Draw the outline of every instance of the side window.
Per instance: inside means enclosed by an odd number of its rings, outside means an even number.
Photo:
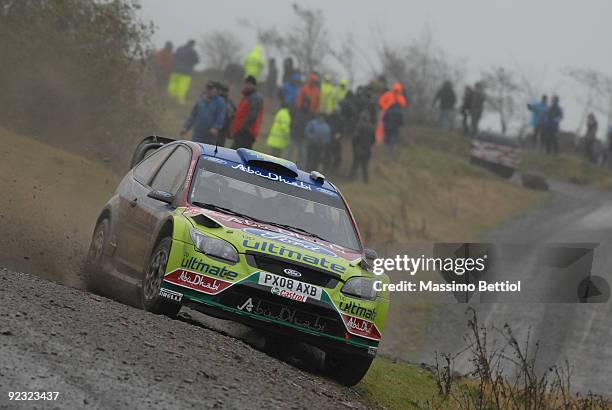
[[[151,185],[152,189],[168,192],[172,194],[177,194],[186,178],[191,160],[191,154],[190,150],[180,145],[169,157],[159,170],[152,181]]]
[[[138,165],[134,168],[134,177],[136,180],[144,185],[148,185],[150,182],[155,172],[159,167],[159,166],[164,160],[172,150],[173,147],[163,147],[153,152]]]

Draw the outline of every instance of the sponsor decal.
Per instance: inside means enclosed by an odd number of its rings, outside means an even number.
[[[238,164],[231,167],[233,169],[237,169],[244,172],[262,177],[270,180],[279,182],[294,186],[311,191],[312,189],[310,185],[300,181],[279,175],[270,171],[265,171],[257,169],[252,168],[249,166],[245,166],[241,164]]]
[[[175,302],[180,302],[182,299],[183,294],[181,293],[170,290],[169,289],[161,288],[160,291],[160,296],[167,299],[171,300]]]
[[[215,295],[223,291],[232,285],[233,283],[218,279],[213,278],[194,272],[187,271],[182,269],[177,269],[164,277],[165,281],[176,285],[191,289],[211,295]]]
[[[298,317],[298,311],[294,309],[285,306],[281,306],[278,310],[273,310],[271,306],[257,299],[249,298],[241,305],[237,305],[237,309],[262,316],[269,319],[280,321],[292,324],[321,333],[325,331],[325,324],[320,315],[312,315],[312,319],[302,318]]]
[[[302,276],[301,272],[298,271],[293,269],[287,268],[283,270],[284,273],[290,276],[295,277],[300,277]]]
[[[320,257],[304,254],[300,251],[270,242],[264,241],[261,242],[256,240],[248,239],[244,239],[242,244],[245,248],[261,252],[264,252],[291,260],[300,261],[306,264],[322,268],[326,270],[332,271],[341,275],[347,271],[345,267],[330,261],[324,257]]]
[[[253,308],[253,303],[252,298],[249,298],[244,304],[240,305],[237,306],[238,309],[242,311],[242,310],[246,310],[248,312],[252,312]]]
[[[266,230],[254,228],[245,228],[244,231],[251,234],[267,239],[276,241],[284,244],[293,246],[331,257],[336,257],[339,256],[330,250],[311,242],[287,235],[283,233],[273,232]]]
[[[271,288],[271,293],[294,300],[302,302],[306,302],[307,298],[310,297],[316,300],[321,300],[322,293],[322,289],[314,285],[309,284],[292,279],[265,272],[260,272],[258,284]]]
[[[376,318],[376,309],[372,307],[372,309],[364,307],[353,301],[347,302],[339,302],[339,309],[344,312],[350,315],[361,317],[366,319],[373,320]]]
[[[319,187],[315,187],[315,190],[319,192],[330,196],[337,197],[338,197],[338,194],[334,192],[324,188]]]
[[[191,257],[186,256],[182,259],[181,263],[181,267],[189,270],[204,273],[208,275],[212,275],[221,278],[221,279],[234,280],[238,277],[238,273],[234,271],[228,270],[226,266],[219,267],[206,262],[201,258],[191,256]]]
[[[210,157],[209,156],[205,157],[206,160],[220,164],[225,165],[228,163],[227,161],[220,158],[214,157]]]
[[[342,319],[349,333],[359,336],[375,340],[381,340],[381,335],[378,329],[374,323],[357,317],[341,314]]]

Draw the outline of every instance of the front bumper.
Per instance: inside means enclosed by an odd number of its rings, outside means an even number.
[[[242,254],[240,263],[232,266],[226,265],[222,262],[206,258],[206,264],[217,267],[216,271],[222,270],[244,272],[237,278],[221,277],[210,274],[211,270],[206,273],[194,271],[192,266],[185,267],[184,261],[196,253],[201,259],[203,255],[193,249],[193,245],[179,241],[174,241],[167,274],[162,285],[162,295],[170,301],[184,305],[209,315],[231,320],[268,331],[294,337],[327,351],[332,350],[367,356],[375,355],[379,344],[380,335],[374,323],[361,318],[348,316],[340,311],[332,299],[333,289],[323,289],[320,301],[310,298],[306,302],[293,300],[279,295],[259,283],[259,275],[266,272],[249,266]],[[367,327],[375,329],[375,337],[361,337],[359,331]]]

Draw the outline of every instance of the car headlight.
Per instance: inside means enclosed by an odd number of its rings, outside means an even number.
[[[207,236],[194,228],[190,228],[190,235],[195,246],[198,250],[206,255],[212,256],[234,263],[239,261],[237,250],[230,244],[223,240]]]
[[[348,280],[344,285],[341,290],[341,292],[347,295],[356,297],[364,299],[373,300],[377,298],[378,292],[374,287],[375,280],[361,277],[355,277]]]

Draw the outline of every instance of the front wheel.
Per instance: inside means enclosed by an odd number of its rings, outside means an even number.
[[[344,354],[335,352],[326,352],[325,357],[325,369],[328,376],[344,386],[353,386],[360,382],[369,369],[374,357]]]
[[[159,242],[152,253],[151,257],[146,269],[141,288],[141,303],[144,310],[158,314],[162,314],[171,317],[175,317],[181,308],[180,304],[169,302],[160,297],[160,290],[166,270],[172,243],[172,237],[166,237]]]
[[[104,263],[104,255],[109,246],[110,238],[110,220],[105,218],[97,224],[94,231],[88,252],[84,268],[83,277],[86,290],[94,292],[95,291],[99,291],[101,283],[100,277],[103,273]]]

